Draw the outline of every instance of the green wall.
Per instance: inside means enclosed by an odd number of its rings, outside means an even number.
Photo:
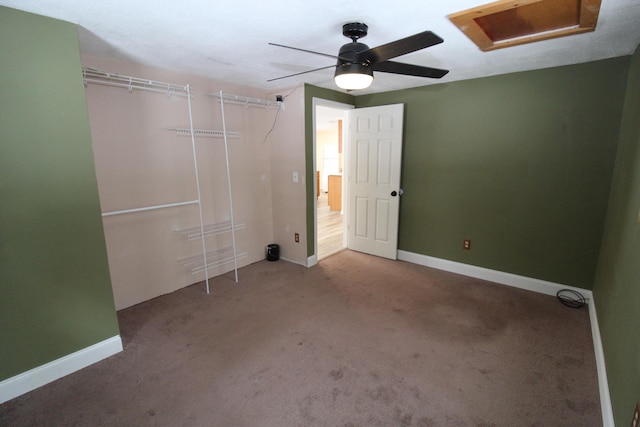
[[[316,191],[314,187],[315,171],[313,164],[314,149],[313,144],[313,98],[319,98],[351,105],[355,105],[355,98],[351,95],[306,84],[305,85],[305,142],[306,193],[307,197],[306,203],[307,241],[307,257],[311,256],[315,254],[315,245],[313,223],[314,225],[314,200]]]
[[[616,164],[611,190],[611,194],[599,265],[593,290],[601,333],[616,425],[623,426],[630,424],[636,403],[640,401],[640,212],[640,47],[632,58],[622,119]]]
[[[71,24],[0,7],[0,165],[0,317],[0,381],[119,334],[111,287],[102,225],[79,54],[77,28]]]
[[[512,74],[356,97],[356,107],[405,103],[405,129],[403,153],[402,186],[405,191],[400,204],[399,249],[411,252],[568,285],[592,289],[610,188],[629,63],[629,58],[617,58],[598,62]],[[463,239],[471,239],[471,250],[462,250]]]

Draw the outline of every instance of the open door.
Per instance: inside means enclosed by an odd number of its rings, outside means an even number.
[[[397,249],[400,189],[403,118],[403,103],[369,108],[359,108],[350,111],[350,124],[348,180],[348,248],[354,250],[391,259],[397,259]]]

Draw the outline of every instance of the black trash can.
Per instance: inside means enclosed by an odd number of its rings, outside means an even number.
[[[275,261],[279,260],[279,245],[277,244],[268,244],[266,247],[266,259],[269,261]]]

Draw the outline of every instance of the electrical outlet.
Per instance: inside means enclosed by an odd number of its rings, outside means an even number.
[[[636,405],[632,421],[631,423],[631,427],[638,427],[640,424],[640,403],[639,401],[637,405]]]
[[[296,243],[299,243],[299,233],[294,233],[294,239]]]
[[[467,239],[466,238],[463,242],[463,249],[468,250],[472,249],[471,248],[471,240]]]

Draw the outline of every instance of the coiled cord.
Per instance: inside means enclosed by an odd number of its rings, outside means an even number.
[[[586,303],[585,297],[578,292],[574,290],[570,289],[563,289],[558,291],[556,295],[560,302],[566,306],[573,308],[579,308],[583,307]]]

